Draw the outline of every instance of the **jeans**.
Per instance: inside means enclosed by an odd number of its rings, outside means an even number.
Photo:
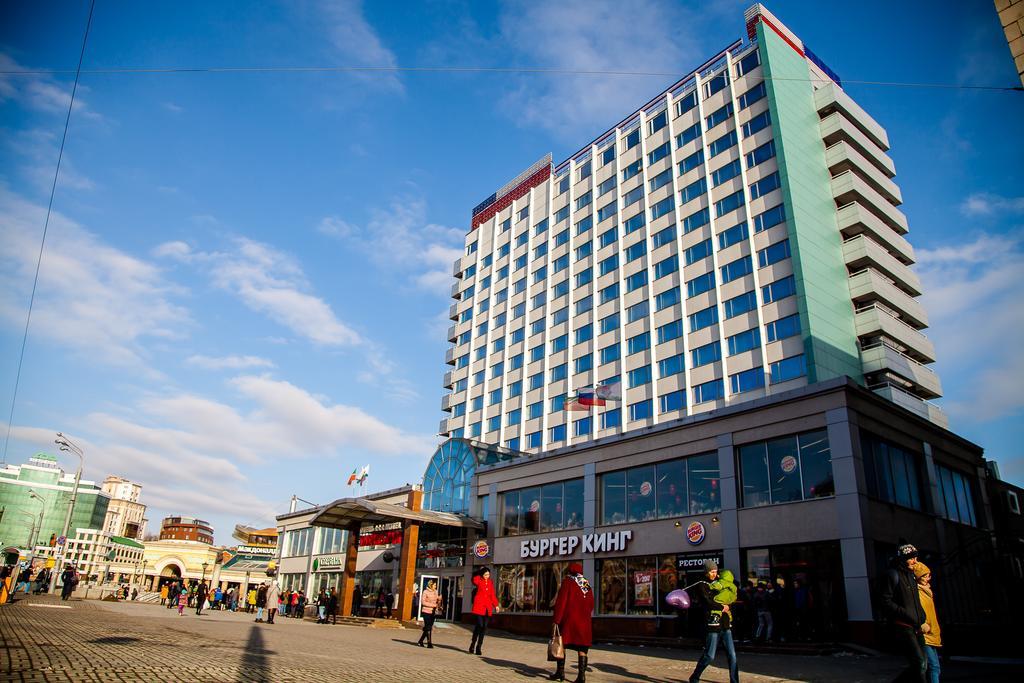
[[[936,646],[925,645],[924,650],[926,656],[927,666],[927,677],[928,683],[939,683],[940,679],[941,669],[939,651]]]
[[[758,611],[757,616],[758,623],[755,638],[760,639],[764,635],[766,640],[770,641],[772,639],[774,624],[771,612],[767,611]]]
[[[690,681],[699,681],[701,674],[714,659],[716,654],[719,641],[724,645],[728,657],[730,683],[739,683],[738,663],[731,629],[725,629],[720,631],[708,631],[704,650],[693,673],[690,677]]]
[[[257,607],[256,610],[256,618],[257,620],[261,620],[263,619],[264,611],[264,607]]]
[[[30,590],[30,581],[22,581],[18,583],[18,584],[14,592],[17,593],[19,589],[23,589],[23,592],[27,594]]]
[[[326,605],[318,606],[318,615],[320,621],[326,622]]]
[[[903,651],[907,662],[907,667],[894,681],[902,682],[925,683],[925,674],[927,663],[924,647],[923,636],[914,632],[910,627],[895,626],[893,634],[894,640]]]

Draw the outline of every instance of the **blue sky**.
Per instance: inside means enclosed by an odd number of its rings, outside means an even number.
[[[219,542],[227,542],[234,523],[270,523],[293,493],[317,503],[345,495],[344,479],[353,468],[370,462],[372,490],[418,481],[437,440],[452,261],[460,252],[472,207],[548,151],[563,160],[676,79],[669,77],[575,76],[496,73],[256,73],[85,74],[81,82],[56,195],[7,456],[20,463],[63,431],[86,446],[88,477],[117,473],[142,482],[151,521],[175,512],[213,520]],[[1024,484],[1022,430],[1024,220],[1022,94],[854,84],[855,80],[1013,86],[1018,79],[990,1],[941,3],[767,3],[846,82],[849,93],[888,130],[926,296],[952,429],[983,446],[1011,481]],[[84,68],[238,66],[480,66],[685,73],[744,33],[743,2],[596,2],[265,3],[255,6],[198,2],[124,3],[98,0]],[[71,84],[69,75],[0,76],[0,419],[6,427],[28,297]],[[0,21],[0,67],[74,70],[88,5],[83,2],[5,3]]]

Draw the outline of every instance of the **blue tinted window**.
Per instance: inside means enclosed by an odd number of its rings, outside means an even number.
[[[586,417],[573,421],[573,432],[574,436],[585,436],[590,434],[592,430],[592,421],[590,417]]]
[[[648,280],[647,270],[642,270],[632,275],[631,275],[626,278],[626,291],[630,292],[640,288],[647,284]]]
[[[598,197],[602,196],[613,190],[616,186],[616,177],[613,175],[598,185]]]
[[[656,310],[660,311],[679,302],[680,300],[680,289],[678,285],[670,289],[658,294],[656,297]]]
[[[698,102],[696,88],[677,101],[676,105],[677,109],[677,115],[681,115],[691,110],[696,107]]]
[[[551,353],[556,353],[563,350],[567,349],[568,345],[568,334],[564,334],[550,341],[551,347]]]
[[[627,342],[628,355],[630,355],[646,350],[650,347],[650,336],[648,332],[645,332],[628,339]]]
[[[691,280],[686,283],[688,292],[688,299],[697,295],[710,290],[714,288],[715,284],[715,279],[714,270]]]
[[[575,305],[576,306],[575,311],[576,315],[583,313],[592,309],[593,305],[593,297],[589,295],[577,301]]]
[[[491,391],[489,395],[488,405],[493,405],[497,404],[501,402],[502,393],[502,389],[498,388]]]
[[[781,223],[786,220],[784,204],[780,204],[765,211],[754,218],[755,233],[758,233],[769,228]]]
[[[638,160],[626,166],[622,171],[623,181],[625,181],[635,176],[641,172],[642,168],[642,160]]]
[[[627,324],[647,317],[649,313],[649,304],[647,301],[643,301],[627,308]]]
[[[746,162],[748,170],[776,156],[775,144],[773,140],[769,140],[768,142],[758,147],[746,154]]]
[[[619,359],[620,355],[620,347],[618,343],[615,343],[599,350],[601,364],[606,364]]]
[[[730,375],[731,393],[736,394],[764,387],[765,381],[763,367],[759,366],[758,367]]]
[[[657,328],[657,339],[659,344],[681,337],[683,333],[683,324],[681,319],[668,323]]]
[[[697,404],[713,400],[724,398],[724,384],[722,379],[716,379],[693,387],[694,403]]]
[[[568,205],[567,205],[555,211],[554,220],[556,224],[560,223],[568,218],[570,210]]]
[[[649,190],[651,193],[672,182],[672,169],[667,169],[649,180]]]
[[[660,412],[665,413],[677,410],[682,410],[685,406],[685,390],[678,390],[673,392],[665,394],[659,397],[660,407]]]
[[[669,196],[651,206],[651,217],[652,221],[671,212],[674,208],[674,195],[669,195]]]
[[[590,283],[592,280],[592,268],[588,268],[576,274],[575,279],[575,286],[580,287]]]
[[[593,335],[593,326],[589,323],[575,330],[575,343],[578,344],[591,339]]]
[[[539,401],[529,405],[527,409],[528,411],[527,419],[536,419],[542,417],[543,413],[543,401]]]
[[[592,227],[593,223],[593,215],[588,215],[588,216],[576,223],[576,234],[577,236],[586,232]]]
[[[669,257],[655,264],[654,273],[655,271],[655,279],[659,279],[678,270],[678,256],[674,254]]]
[[[742,76],[748,73],[754,69],[760,64],[759,51],[755,49],[739,61],[737,65],[737,75]]]
[[[775,243],[763,249],[758,251],[758,257],[759,267],[765,267],[790,257],[790,247],[789,240],[788,239]]]
[[[597,213],[597,218],[598,222],[601,222],[616,215],[617,211],[617,204],[614,200],[599,209]]]
[[[646,365],[639,368],[632,370],[627,373],[627,387],[632,388],[644,385],[651,382],[651,367]]]
[[[563,296],[567,295],[570,289],[569,284],[569,280],[567,279],[556,284],[553,288],[553,300],[556,300]]]
[[[748,255],[727,264],[721,267],[722,283],[724,284],[749,274],[753,271],[752,258]]]
[[[584,259],[592,254],[592,243],[588,241],[582,245],[576,248],[575,253],[575,259],[578,261]]]
[[[615,283],[599,291],[599,299],[601,304],[614,300],[618,297],[619,289],[618,283]]]
[[[615,145],[610,145],[601,152],[602,165],[606,165],[615,159]]]
[[[671,243],[676,238],[676,226],[672,225],[659,231],[652,236],[652,248],[656,249],[663,245]]]
[[[667,110],[665,110],[655,116],[648,121],[649,127],[649,134],[652,134],[663,128],[667,125]]]
[[[705,178],[700,178],[680,190],[680,203],[685,204],[705,194],[707,188]]]
[[[599,262],[599,276],[602,276],[614,271],[619,266],[619,259],[618,254],[614,254]]]
[[[630,421],[637,421],[649,418],[653,415],[653,407],[652,400],[648,399],[636,403],[630,404],[629,409]]]
[[[506,426],[511,426],[518,425],[522,420],[521,409],[515,409],[506,413]]]
[[[734,335],[727,338],[728,352],[730,356],[751,350],[760,346],[760,333],[757,327]]]
[[[736,131],[732,130],[710,143],[709,148],[709,157],[712,158],[736,145],[737,143],[737,138]]]
[[[639,129],[637,129],[628,134],[625,139],[625,150],[630,149],[640,143],[640,133]]]
[[[770,365],[771,382],[774,384],[790,380],[806,375],[806,366],[804,354],[795,356],[778,361]]]
[[[684,158],[678,165],[679,174],[682,175],[699,166],[704,162],[704,154],[703,150],[698,150],[698,151]]]
[[[641,211],[641,212],[626,220],[624,224],[624,230],[627,235],[638,229],[642,228],[645,224],[645,213]]]
[[[681,147],[686,144],[700,137],[701,133],[701,127],[699,121],[692,126],[684,130],[676,136],[676,141],[677,147]]]
[[[606,429],[620,426],[621,422],[621,414],[620,410],[616,408],[601,414],[600,418],[601,429]]]
[[[720,217],[740,207],[744,204],[743,190],[740,190],[719,200],[715,203],[716,211],[716,218]]]
[[[682,373],[685,365],[684,360],[684,355],[682,353],[663,359],[659,363],[659,377],[663,378]]]
[[[619,313],[614,313],[600,320],[600,333],[603,334],[609,332],[618,328],[619,324]]]
[[[598,236],[599,249],[616,242],[617,238],[617,228],[611,228]]]
[[[709,209],[705,207],[683,219],[682,225],[684,234],[686,234],[710,222],[710,217]]]
[[[568,243],[570,237],[569,230],[565,229],[554,236],[554,244],[556,247]]]
[[[669,155],[670,151],[670,144],[667,142],[648,152],[648,163],[652,165]]]
[[[713,95],[722,90],[728,85],[728,71],[723,71],[722,73],[712,78],[704,84],[704,99],[708,99]]]
[[[794,276],[789,276],[762,287],[762,296],[763,304],[767,304],[794,295],[796,292]]]
[[[726,230],[719,234],[719,248],[724,249],[735,244],[743,241],[748,238],[748,230],[746,222],[742,222]]]
[[[718,310],[716,306],[711,306],[707,308],[689,315],[689,320],[690,332],[694,332],[714,324],[718,323]]]
[[[764,112],[752,118],[742,126],[744,138],[747,138],[770,125],[771,123],[770,110],[765,110]]]
[[[559,257],[552,262],[552,273],[556,273],[567,268],[569,264],[569,260],[568,253]]]
[[[543,387],[544,382],[543,379],[543,373],[537,373],[528,377],[528,382],[529,390],[534,390]]]
[[[552,382],[558,381],[566,379],[568,372],[567,364],[563,363],[551,369],[550,374]]]
[[[706,127],[709,131],[716,126],[728,120],[733,114],[733,104],[730,102],[712,113],[706,117]]]
[[[800,323],[798,314],[794,314],[766,324],[766,340],[768,343],[800,334]]]
[[[560,442],[566,440],[566,425],[562,424],[551,427],[549,431],[549,442]]]
[[[526,448],[539,448],[542,443],[542,433],[538,431],[526,435]]]
[[[752,104],[758,101],[766,96],[766,89],[765,82],[763,81],[742,94],[739,99],[740,111],[744,110]]]
[[[593,365],[593,354],[588,354],[574,359],[575,368],[574,369],[575,374],[577,374],[591,370]]]
[[[642,200],[644,195],[644,189],[642,185],[640,185],[624,194],[623,197],[623,208],[626,208]]]
[[[750,185],[750,191],[751,199],[756,199],[765,195],[781,186],[779,173],[777,171]]]
[[[724,166],[717,169],[712,173],[712,186],[715,187],[739,175],[741,171],[741,164],[739,159],[735,159]]]
[[[568,305],[556,311],[552,315],[552,324],[555,325],[566,322],[569,317],[569,310]]]
[[[579,196],[576,200],[576,210],[579,210],[590,204],[592,200],[592,195],[590,191],[589,191]]]
[[[756,297],[754,291],[750,291],[726,301],[723,304],[726,319],[728,319],[749,311],[755,309],[757,304]]]
[[[625,261],[628,263],[641,257],[646,254],[646,241],[641,241],[627,247],[625,250]]]
[[[691,367],[697,367],[721,360],[721,345],[716,341],[691,350]]]
[[[708,257],[712,254],[712,240],[709,238],[685,250],[685,262],[687,266],[691,265],[696,262]]]

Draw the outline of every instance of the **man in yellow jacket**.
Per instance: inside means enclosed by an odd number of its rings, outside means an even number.
[[[921,626],[924,637],[927,666],[926,676],[929,683],[939,683],[941,668],[938,648],[941,647],[941,630],[937,619],[931,583],[931,570],[921,562],[917,562],[913,568],[918,584],[920,602],[926,614],[926,622]]]

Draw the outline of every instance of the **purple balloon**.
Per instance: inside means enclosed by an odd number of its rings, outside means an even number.
[[[670,592],[666,597],[666,602],[670,605],[679,609],[688,609],[691,605],[690,598],[687,592],[681,589],[677,589]]]

